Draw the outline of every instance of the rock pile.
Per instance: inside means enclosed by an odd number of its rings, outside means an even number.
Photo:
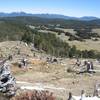
[[[0,92],[9,97],[12,96],[14,96],[16,92],[16,83],[15,79],[12,75],[10,69],[9,63],[5,60],[1,62],[0,65]]]

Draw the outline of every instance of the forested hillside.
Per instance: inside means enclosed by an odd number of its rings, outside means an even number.
[[[99,53],[93,50],[87,51],[89,50],[82,50],[84,51],[76,50],[78,49],[74,46],[68,46],[70,45],[59,38],[54,34],[48,33],[38,32],[38,30],[36,29],[32,29],[27,26],[31,25],[38,26],[38,27],[42,25],[42,26],[49,27],[49,26],[47,25],[52,24],[55,26],[57,24],[61,24],[59,25],[66,28],[70,27],[69,28],[79,29],[77,28],[81,27],[79,28],[86,27],[90,28],[95,27],[100,27],[98,23],[95,20],[93,24],[90,20],[89,22],[83,21],[70,20],[58,19],[46,19],[35,17],[10,17],[6,18],[0,18],[0,41],[15,40],[13,41],[18,40],[23,41],[29,43],[34,43],[35,48],[36,48],[41,51],[41,50],[47,53],[55,56],[64,57],[71,57],[75,56],[82,57],[88,58],[86,57],[94,58],[98,56],[98,57],[100,56]],[[83,32],[82,34],[79,30],[77,35],[81,37],[89,38],[89,36]]]
[[[35,25],[44,25],[48,26],[46,25],[51,24],[55,25],[59,24],[62,26],[60,27],[71,28],[95,28],[100,27],[100,19],[88,21],[75,20],[71,20],[59,19],[61,18],[57,19],[58,18],[54,19],[42,18],[38,17],[24,16],[21,16],[17,17],[4,17],[2,18],[1,16],[0,20],[3,21],[1,20],[8,21],[16,23],[20,22],[21,23]]]

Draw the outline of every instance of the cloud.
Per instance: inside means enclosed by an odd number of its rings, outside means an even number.
[[[22,12],[23,11],[24,12],[36,14],[37,13],[45,13],[58,14],[62,14],[63,13],[64,15],[64,9],[60,8],[11,8],[7,9],[5,8],[3,9],[4,8],[0,9],[0,12],[4,12],[8,13],[15,12]]]

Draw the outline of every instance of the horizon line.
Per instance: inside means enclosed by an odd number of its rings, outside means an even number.
[[[100,18],[100,17],[96,16],[89,15],[79,16],[72,16],[63,14],[53,13],[34,13],[23,11],[13,11],[9,12],[3,11],[4,12],[0,12],[1,13],[7,14],[5,13],[9,14],[14,13],[19,13],[32,14],[42,14],[55,15],[61,15],[67,17],[82,18],[83,17],[93,17]]]

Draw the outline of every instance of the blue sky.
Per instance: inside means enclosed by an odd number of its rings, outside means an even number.
[[[57,14],[61,14],[69,16],[81,17],[82,16],[93,16],[100,17],[100,0],[0,0],[0,12],[19,12],[23,11],[29,13],[44,13]]]

